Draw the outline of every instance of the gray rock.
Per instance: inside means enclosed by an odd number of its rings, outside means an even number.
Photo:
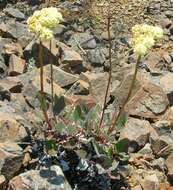
[[[25,19],[25,15],[20,11],[17,9],[11,8],[7,8],[4,10],[6,14],[15,18],[18,20],[24,20]]]
[[[2,86],[0,86],[0,101],[2,101],[6,100],[10,101],[11,97],[11,92],[10,94],[9,90],[6,89]]]
[[[0,144],[0,171],[1,175],[5,175],[3,176],[8,180],[9,180],[18,172],[22,165],[23,157],[23,155],[22,148],[21,148],[15,143],[9,142],[11,143],[5,142],[1,143]]]
[[[104,49],[99,48],[95,48],[97,49],[87,51],[87,55],[88,59],[91,63],[92,66],[103,66],[103,64],[104,64],[106,60],[105,54],[103,50]]]
[[[18,176],[14,177],[9,183],[9,185],[8,190],[19,190],[23,189],[32,190],[38,190],[42,189],[49,190],[72,190],[65,177],[60,167],[56,165],[55,167],[55,165],[48,168],[47,168],[39,170],[31,170],[27,172],[23,173]]]
[[[68,44],[72,46],[75,50],[78,50],[79,47],[78,46],[79,44],[82,48],[87,49],[92,49],[96,48],[97,44],[96,45],[96,41],[93,35],[86,33],[75,33],[75,35],[74,33],[68,42]]]
[[[5,37],[11,37],[15,39],[17,39],[23,36],[29,35],[27,34],[29,33],[26,25],[21,23],[17,21],[11,20],[13,21],[8,22],[7,24],[3,23],[0,24],[0,31],[2,32],[2,36]]]

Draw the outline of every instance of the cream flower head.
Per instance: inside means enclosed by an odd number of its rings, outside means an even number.
[[[29,31],[34,33],[38,35],[40,39],[45,40],[49,40],[53,37],[53,33],[52,29],[56,27],[63,19],[62,14],[57,10],[58,9],[54,7],[50,7],[48,8],[44,8],[41,10],[33,12],[35,13],[30,17],[28,18],[27,22]]]
[[[133,27],[132,26],[132,31],[133,37],[131,43],[134,51],[136,55],[141,56],[145,55],[149,49],[153,46],[156,40],[162,38],[163,36],[163,30],[159,27],[151,26],[146,24],[140,25],[139,26],[138,24]]]

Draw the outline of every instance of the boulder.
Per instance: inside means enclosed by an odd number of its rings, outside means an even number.
[[[144,83],[141,87],[136,93],[130,100],[127,104],[125,109],[130,115],[144,118],[153,119],[158,119],[159,116],[165,113],[168,107],[169,103],[168,99],[166,95],[162,89],[158,86],[154,84],[147,82],[148,83]]]
[[[8,190],[19,190],[23,189],[32,190],[44,189],[51,190],[72,190],[65,177],[60,167],[56,165],[54,165],[49,168],[47,168],[39,170],[31,170],[21,174],[13,178],[9,183],[9,185]]]
[[[9,180],[16,175],[19,171],[22,165],[23,156],[23,152],[21,147],[20,147],[15,143],[9,142],[11,143],[5,142],[1,143],[0,144],[0,171],[1,175],[2,175],[7,179],[5,180]]]

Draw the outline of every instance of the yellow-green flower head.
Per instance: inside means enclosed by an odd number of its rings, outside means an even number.
[[[32,16],[28,18],[27,22],[29,31],[34,33],[38,35],[41,39],[44,39],[45,36],[45,40],[51,39],[53,36],[53,34],[52,29],[56,27],[59,23],[59,22],[63,20],[62,15],[57,9],[58,8],[52,7],[48,7],[50,8],[44,8],[41,10],[37,11],[36,10]]]
[[[136,26],[132,27],[132,31],[133,37],[131,42],[132,44],[132,46],[136,55],[141,56],[145,55],[150,48],[154,45],[155,41],[155,40],[159,39],[163,37],[163,30],[159,27],[152,26],[145,24],[141,25],[134,25]]]

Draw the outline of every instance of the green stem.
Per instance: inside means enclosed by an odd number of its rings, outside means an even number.
[[[122,106],[118,114],[114,119],[111,127],[109,128],[108,133],[109,134],[113,131],[116,124],[119,118],[122,114],[126,105],[128,102],[132,94],[135,84],[138,70],[139,64],[140,64],[141,56],[138,56],[137,61],[135,68],[135,70],[133,76],[132,82],[130,87],[129,90],[127,97]]]
[[[42,43],[40,40],[39,50],[39,54],[40,70],[40,86],[41,100],[46,102],[45,99],[44,88],[44,84],[43,71],[44,73],[43,68],[43,50]],[[46,109],[47,108],[42,107],[43,114],[45,118],[45,120],[48,126],[48,130],[49,128],[51,131],[52,127],[51,124],[50,124],[48,115]]]

